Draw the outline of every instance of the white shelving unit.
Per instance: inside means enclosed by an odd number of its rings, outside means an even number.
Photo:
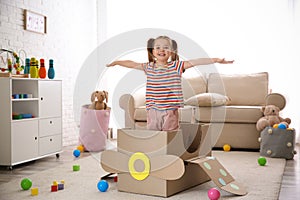
[[[46,156],[55,155],[59,158],[59,154],[62,150],[62,81],[59,80],[22,78],[0,77],[0,84],[1,88],[0,97],[0,165],[11,167],[15,165],[44,157]],[[17,99],[13,98],[13,94],[22,94],[19,96],[26,94],[28,98],[21,98]],[[22,116],[22,114],[32,115],[32,117],[21,118],[12,116]]]

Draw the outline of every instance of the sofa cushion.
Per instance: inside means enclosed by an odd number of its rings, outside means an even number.
[[[145,106],[141,106],[137,108],[136,107],[134,114],[134,119],[137,121],[147,121],[147,115],[146,108]]]
[[[261,111],[261,106],[221,106],[217,107],[196,107],[195,114],[195,119],[199,121],[204,123],[213,122],[218,122],[237,123],[251,123],[256,124],[257,120],[263,116],[263,114]]]
[[[203,123],[210,123],[208,122],[217,123],[224,123],[222,122],[231,123],[249,123],[256,124],[257,120],[263,116],[260,106],[228,106],[208,107],[188,106],[188,105],[183,108],[179,108],[179,117],[181,122],[191,122],[193,109],[195,109],[195,119]],[[143,122],[147,121],[147,115],[146,110],[144,105],[140,107],[135,109],[134,118],[136,121]]]
[[[185,101],[185,104],[193,106],[219,106],[226,105],[229,100],[229,98],[228,97],[221,94],[213,93],[201,93],[203,94],[198,94],[189,98]]]
[[[265,104],[265,98],[268,93],[268,72],[260,72],[262,73],[244,74],[223,74],[213,73],[209,74],[208,79],[208,92],[213,93],[217,93],[225,95],[229,97],[230,99],[229,105],[234,105],[257,106],[261,106]]]

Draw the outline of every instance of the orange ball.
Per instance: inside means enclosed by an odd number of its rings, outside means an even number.
[[[84,146],[83,145],[79,145],[78,147],[77,145],[77,150],[79,150],[81,152],[85,151],[84,150]]]
[[[273,128],[278,128],[278,125],[280,124],[275,124],[274,123]]]
[[[223,150],[228,152],[229,151],[231,150],[231,146],[227,144],[226,144],[223,146]]]

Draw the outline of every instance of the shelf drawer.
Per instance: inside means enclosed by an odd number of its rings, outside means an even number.
[[[46,119],[40,119],[39,122],[39,136],[41,137],[53,135],[57,134],[61,134],[62,132],[62,119],[60,118],[48,118]]]
[[[55,135],[39,138],[39,155],[41,156],[46,155],[52,153],[58,152],[62,150],[62,138],[61,134],[57,134],[59,135]]]

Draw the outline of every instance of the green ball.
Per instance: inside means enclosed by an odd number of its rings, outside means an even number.
[[[268,162],[267,161],[265,157],[259,157],[258,160],[258,164],[261,166],[266,166],[264,165]]]
[[[24,178],[21,182],[21,186],[23,190],[29,190],[30,189],[32,185],[32,181],[28,178]]]

